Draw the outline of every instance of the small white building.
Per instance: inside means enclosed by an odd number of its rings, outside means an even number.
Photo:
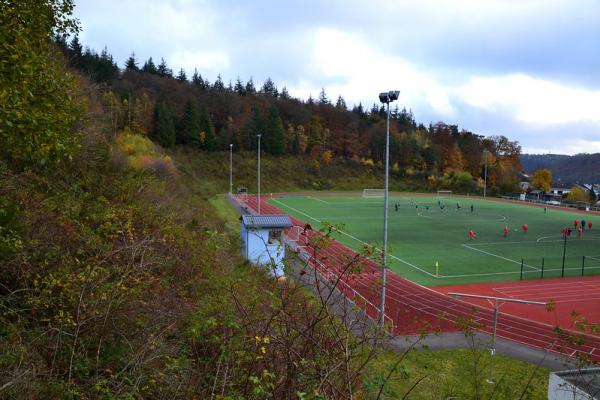
[[[569,188],[564,188],[552,187],[549,193],[555,196],[562,196],[566,195],[571,192],[571,189]]]
[[[276,215],[242,215],[240,219],[241,221],[241,235],[244,247],[244,252],[246,259],[255,264],[269,267],[272,274],[278,277],[284,275],[283,265],[283,261],[285,254],[285,247],[282,241],[283,229],[293,226],[290,216],[285,214],[278,214]]]
[[[600,399],[600,368],[592,368],[590,369],[560,371],[551,373],[549,378],[548,395],[548,400],[595,400]]]

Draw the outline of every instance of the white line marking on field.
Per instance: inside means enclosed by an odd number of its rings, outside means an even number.
[[[516,242],[504,241],[502,242],[486,242],[472,243],[468,245],[471,246],[476,246],[495,245],[515,245],[529,243],[537,243],[533,241],[520,241]]]
[[[310,199],[314,200],[327,204],[332,204],[328,202],[319,198],[310,196],[306,196]]]
[[[554,236],[547,236],[541,237],[536,240],[536,242],[541,243],[539,242],[546,243],[551,243],[562,242],[565,240],[556,235]],[[600,238],[574,238],[571,240],[584,241],[596,241],[600,240]],[[546,239],[553,238],[557,238],[557,237],[560,239],[550,240],[543,240]]]
[[[273,197],[272,201],[280,204],[285,207],[295,211],[307,217],[308,218],[313,220],[319,223],[322,223],[322,221],[316,218],[312,217],[312,216],[301,211],[278,200],[274,198]]]
[[[389,254],[390,257],[420,271],[421,272],[431,277],[435,277],[437,276],[429,272],[410,263],[397,257],[392,254]],[[309,218],[320,223],[321,221],[303,212],[281,202],[276,199],[272,200],[276,202]],[[349,237],[354,240],[365,245],[369,245],[369,244],[345,232],[340,230],[335,230],[338,232]]]
[[[496,276],[499,275],[513,275],[518,272],[511,271],[503,272],[497,272],[473,274],[443,275],[439,275],[437,276],[409,262],[399,258],[389,253],[390,257],[415,269],[433,278],[444,279],[468,277]],[[305,216],[310,219],[319,223],[322,223],[322,221],[310,215],[284,203],[274,198],[271,200],[300,214]],[[472,247],[466,244],[461,245],[473,250],[514,263],[520,265],[520,262],[510,259]],[[341,230],[336,231],[355,240],[362,244],[369,245],[369,244]],[[523,265],[538,272],[541,269],[525,264]],[[518,241],[514,244],[520,243]]]
[[[488,255],[508,261],[516,264],[521,265],[521,262],[511,259],[492,253],[479,249],[473,247],[464,243],[461,245],[472,250],[480,252]],[[522,264],[525,266],[537,271],[539,271],[539,269],[535,267],[531,266],[527,264]]]
[[[473,220],[469,219],[468,222],[482,223],[493,222],[503,221],[507,219],[507,217],[501,215],[494,219],[477,219]],[[421,211],[416,214],[421,217],[426,218],[434,219],[434,217],[432,216],[424,215]],[[433,213],[430,215],[443,215],[441,214],[433,214]],[[482,216],[477,216],[480,217]]]

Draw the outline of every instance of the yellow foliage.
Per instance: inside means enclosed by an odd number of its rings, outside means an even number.
[[[576,202],[580,201],[581,202],[589,202],[590,200],[589,194],[585,191],[578,187],[574,186],[571,188],[571,192],[567,195],[566,199],[569,201]]]
[[[120,150],[128,156],[138,156],[142,155],[159,156],[159,155],[153,142],[144,136],[133,134],[127,129],[119,134],[116,139],[116,142]]]
[[[544,192],[548,192],[551,190],[552,176],[552,172],[548,169],[537,169],[533,174],[531,178],[531,184],[533,188],[542,190]]]
[[[151,171],[160,175],[167,175],[172,176],[176,175],[177,170],[169,156],[160,154],[152,141],[144,136],[133,134],[127,129],[117,136],[116,141],[118,149],[126,155],[128,164],[132,169]]]
[[[321,157],[322,160],[325,165],[329,165],[331,163],[333,156],[331,151],[329,150],[328,150],[324,152]]]

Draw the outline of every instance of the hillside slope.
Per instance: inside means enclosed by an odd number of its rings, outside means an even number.
[[[576,183],[600,183],[600,152],[593,154],[579,154],[571,156],[550,154],[544,155],[535,155],[525,154],[521,156],[521,161],[524,171],[529,174],[540,168],[546,168],[551,170],[553,174],[553,178],[555,182],[559,181],[564,185],[570,185]]]

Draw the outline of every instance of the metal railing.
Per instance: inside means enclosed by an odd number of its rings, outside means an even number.
[[[306,263],[313,266],[320,279],[330,285],[335,285],[331,289],[335,289],[338,284],[343,287],[337,289],[346,297],[358,306],[362,305],[366,315],[371,319],[376,322],[380,312],[380,308],[374,304],[346,282],[341,277],[320,261],[313,257],[305,251],[301,250],[300,247],[297,242],[299,239],[289,238],[286,232],[283,236],[283,242],[301,258]],[[393,333],[394,325],[392,318],[384,314],[385,326]],[[367,305],[375,312],[375,317],[371,317],[367,311]],[[302,229],[298,225],[289,229],[295,228]]]
[[[534,259],[529,258],[521,260],[520,280],[533,279],[558,278],[600,275],[600,255],[582,255],[580,256],[552,257],[545,257]]]
[[[539,204],[547,206],[552,206],[556,207],[569,208],[581,209],[582,205],[581,204],[562,202],[563,201],[558,201],[559,204],[552,203],[548,203],[548,201],[539,199],[528,198],[522,199],[518,196],[504,195],[500,195],[499,198],[516,201],[531,203]],[[600,212],[600,206],[589,204],[584,210],[591,211]]]

